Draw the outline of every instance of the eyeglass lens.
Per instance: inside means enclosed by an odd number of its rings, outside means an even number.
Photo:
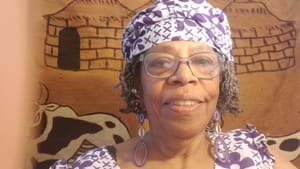
[[[186,58],[179,57],[171,54],[166,53],[152,52],[154,53],[149,53],[144,56],[144,64],[146,72],[152,77],[159,78],[165,78],[169,77],[175,73],[180,63],[185,63],[188,65],[194,76],[198,77],[196,78],[210,79],[214,77],[218,74],[218,67],[219,63],[217,53],[213,52],[204,52],[196,53]]]

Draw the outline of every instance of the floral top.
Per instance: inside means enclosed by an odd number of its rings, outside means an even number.
[[[228,154],[228,160],[224,162],[215,159],[215,169],[272,169],[275,161],[273,156],[269,153],[265,144],[266,140],[265,136],[261,133],[253,126],[247,126],[246,130],[241,129],[237,129],[221,134],[221,136],[229,149]],[[116,158],[116,154],[115,150],[113,146],[106,146],[93,149],[82,155],[70,165],[67,164],[67,161],[63,160],[59,160],[54,163],[49,169],[120,169],[117,163]],[[214,141],[218,135],[214,133],[208,133],[209,137]]]

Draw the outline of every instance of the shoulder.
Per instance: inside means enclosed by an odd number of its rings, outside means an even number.
[[[252,125],[250,125],[248,124],[246,128],[247,129],[237,129],[229,131],[226,133],[225,134],[229,136],[232,142],[239,143],[247,144],[249,148],[256,150],[261,150],[261,148],[265,148],[266,146],[266,136],[258,130]]]
[[[68,169],[81,168],[85,168],[87,167],[92,169],[95,168],[103,168],[108,167],[112,169],[119,169],[116,162],[115,155],[115,150],[113,146],[106,146],[104,147],[99,147],[91,150],[79,156],[75,161],[70,164],[65,160],[59,160],[54,163],[50,168],[51,169]]]
[[[253,168],[272,169],[275,161],[274,157],[269,151],[266,145],[266,139],[265,135],[258,131],[255,127],[251,125],[247,125],[247,129],[236,129],[225,132],[220,134],[219,135],[224,141],[228,149],[228,155],[227,153],[228,159],[227,164],[222,164],[222,162],[219,162],[221,166],[230,166],[234,164],[236,165],[240,165],[240,167],[245,168],[250,167],[248,168]],[[218,134],[214,134],[214,137],[219,137]]]
[[[232,151],[236,151],[246,155],[253,159],[259,160],[264,164],[268,166],[273,166],[275,160],[274,156],[270,153],[266,145],[267,140],[265,135],[258,130],[253,126],[248,124],[246,129],[239,129],[233,130],[230,132],[232,142],[231,147]]]

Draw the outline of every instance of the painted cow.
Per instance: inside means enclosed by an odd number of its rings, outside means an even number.
[[[296,159],[300,156],[300,130],[296,131],[287,135],[281,136],[271,136],[267,137],[267,144],[271,147],[272,147],[282,154],[287,160],[292,161]]]
[[[58,159],[64,159],[71,162],[81,154],[92,148],[108,144],[114,144],[122,142],[130,137],[129,131],[122,121],[117,117],[108,113],[98,112],[82,116],[78,116],[74,110],[68,106],[64,106],[53,103],[42,105],[37,105],[33,118],[33,122],[31,127],[32,135],[30,139],[28,148],[29,148],[30,155],[28,155],[27,166],[26,168],[44,169],[48,169],[51,164]]]

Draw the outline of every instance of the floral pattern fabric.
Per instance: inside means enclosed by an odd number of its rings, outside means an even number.
[[[264,135],[258,131],[255,127],[251,126],[247,126],[247,130],[237,129],[224,133],[220,134],[223,139],[229,150],[228,153],[228,160],[224,162],[215,159],[215,169],[272,169],[274,164],[274,158],[267,149],[266,144],[266,139]],[[99,147],[88,152],[79,157],[76,161],[69,165],[68,166],[67,161],[63,160],[56,161],[49,169],[120,169],[113,154],[110,153],[106,147]],[[209,137],[211,138],[212,142],[220,135],[215,133],[208,133]]]
[[[253,125],[248,125],[246,130],[239,129],[233,130],[229,132],[220,134],[213,133],[209,133],[209,137],[210,137],[213,143],[217,136],[221,136],[229,150],[228,155],[228,161],[224,162],[217,160],[215,161],[216,169],[272,169],[275,161],[273,155],[270,154],[266,146],[266,139],[264,134],[260,133]]]
[[[74,162],[70,165],[67,164],[67,161],[63,160],[59,160],[54,163],[50,168],[51,169],[120,169],[120,167],[118,166],[116,161],[112,154],[109,152],[107,148],[103,147],[101,147],[93,149],[82,155]]]

